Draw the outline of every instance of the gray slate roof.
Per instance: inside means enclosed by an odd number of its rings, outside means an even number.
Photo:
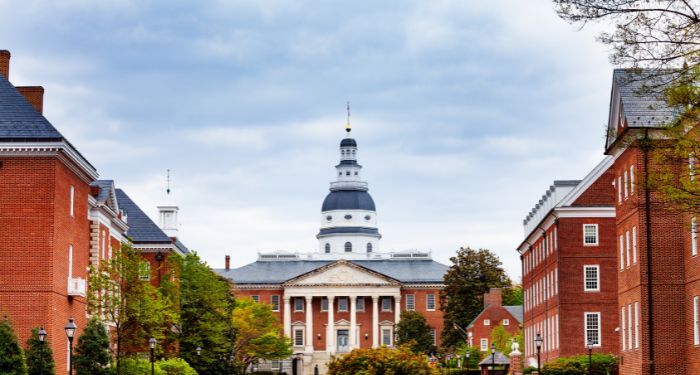
[[[223,269],[214,269],[218,274],[238,284],[280,284],[286,281],[336,261],[334,260],[291,260],[287,261],[257,261],[244,266],[227,271]],[[403,283],[442,283],[444,275],[448,267],[432,260],[347,260],[350,262],[387,276],[398,280]]]
[[[490,365],[495,362],[496,365],[510,365],[510,359],[501,352],[497,351],[494,354],[494,358],[492,358],[492,356],[489,351],[489,355],[486,357],[480,362],[479,361],[479,366],[486,366]]]
[[[0,140],[5,141],[23,142],[32,141],[58,141],[65,139],[42,114],[37,111],[33,107],[8,80],[0,75]]]
[[[376,211],[376,206],[371,196],[367,191],[357,190],[336,190],[329,193],[324,200],[321,211],[323,212],[335,210],[361,210]]]
[[[663,83],[667,80],[655,70],[643,70],[615,69],[613,76],[618,88],[623,106],[623,110],[628,122],[628,126],[633,127],[655,127],[662,126],[671,122],[677,113],[677,110],[668,106],[663,91],[666,85]]]
[[[522,323],[524,319],[523,306],[521,305],[517,305],[519,306],[503,306],[507,311],[517,319],[519,323]]]
[[[106,204],[107,200],[109,197],[110,190],[114,187],[114,180],[96,180],[91,183],[90,186],[99,187],[100,190],[96,198],[97,202],[102,204]]]
[[[117,200],[120,208],[126,212],[127,216],[127,223],[129,227],[127,234],[135,244],[142,243],[172,243],[171,238],[166,235],[141,209],[122,189],[116,189]]]

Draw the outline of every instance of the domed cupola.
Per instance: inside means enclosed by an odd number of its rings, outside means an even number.
[[[340,162],[336,167],[336,181],[330,182],[330,191],[324,200],[322,206],[321,229],[317,236],[319,240],[319,251],[328,254],[364,254],[368,255],[378,250],[380,235],[377,228],[377,218],[375,203],[368,191],[368,183],[362,180],[360,174],[362,166],[357,163],[357,142],[350,136],[351,130],[348,111],[348,122],[346,126],[347,135],[340,143]]]

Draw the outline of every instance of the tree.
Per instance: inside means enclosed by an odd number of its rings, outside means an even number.
[[[398,375],[429,375],[433,373],[425,355],[416,353],[406,346],[402,346],[396,349],[392,349],[384,347],[369,349],[355,349],[345,356],[339,357],[333,357],[328,364],[328,375],[354,375],[358,374],[367,375],[383,375],[387,374]]]
[[[23,351],[21,347],[10,323],[6,316],[0,323],[0,375],[27,375],[28,371]]]
[[[503,293],[503,300],[502,302],[504,306],[519,306],[523,305],[523,292],[521,284],[516,284],[511,287],[504,290]]]
[[[232,317],[232,323],[236,330],[236,334],[234,347],[235,359],[240,365],[241,373],[253,362],[260,360],[277,360],[286,358],[292,354],[291,341],[282,335],[279,323],[276,316],[272,311],[271,306],[267,304],[257,303],[250,298],[236,299]]]
[[[501,352],[506,355],[510,353],[512,344],[512,337],[508,331],[501,325],[499,325],[493,329],[491,333],[491,342],[496,345],[496,350]]]
[[[28,370],[28,375],[51,375],[55,374],[55,366],[50,345],[46,337],[43,342],[39,338],[38,333],[38,329],[34,328],[30,337],[27,342],[26,359]]]
[[[616,65],[638,68],[642,67],[661,69],[676,68],[678,75],[668,76],[673,80],[696,67],[700,61],[700,6],[694,2],[674,0],[554,0],[555,7],[559,16],[569,22],[583,26],[590,22],[606,21],[614,25],[614,31],[603,32],[599,36],[600,41],[612,47],[611,62]]]
[[[396,343],[399,345],[404,345],[408,347],[415,353],[419,353],[428,354],[434,350],[434,340],[430,333],[430,328],[427,323],[425,317],[416,311],[401,311],[400,320],[396,327]]]
[[[483,295],[491,288],[504,288],[507,294],[512,283],[501,266],[501,260],[489,250],[485,249],[476,250],[469,248],[460,248],[455,256],[449,259],[452,263],[444,277],[445,288],[440,293],[441,306],[444,320],[444,328],[441,341],[443,347],[453,347],[466,340],[463,334],[466,327],[483,309]]]
[[[125,355],[135,354],[144,348],[150,337],[155,337],[160,343],[172,332],[177,323],[178,314],[173,302],[173,298],[164,298],[160,291],[151,285],[149,280],[141,280],[139,271],[142,259],[130,244],[122,244],[120,251],[116,252],[111,259],[101,261],[98,268],[91,268],[89,282],[88,309],[91,314],[101,317],[102,321],[113,323],[116,346],[117,373],[121,374],[120,366],[121,360]]]
[[[78,339],[75,351],[76,353],[74,361],[77,375],[105,375],[109,374],[107,367],[110,361],[109,344],[109,339],[105,328],[99,320],[93,317],[88,323],[82,334]]]
[[[213,272],[206,263],[202,262],[197,254],[193,253],[179,259],[180,281],[180,313],[182,325],[182,332],[180,338],[180,356],[192,365],[200,375],[215,375],[231,373],[230,356],[233,352],[234,333],[231,316],[234,305],[234,301],[228,282]],[[198,347],[202,349],[199,355],[196,350]]]

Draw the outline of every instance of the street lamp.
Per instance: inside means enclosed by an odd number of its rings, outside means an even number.
[[[491,346],[492,360],[492,364],[491,371],[489,372],[493,372],[495,375],[495,356],[496,348],[495,343],[492,343]]]
[[[468,349],[465,355],[466,357],[466,366],[468,370],[470,367],[470,361],[469,363],[470,357],[470,351],[472,350]]]
[[[592,359],[593,341],[590,339],[588,339],[587,342],[587,347],[589,354],[589,360],[588,373],[591,374],[592,372]]]
[[[38,334],[38,338],[41,344],[43,345],[44,342],[47,335],[47,333],[44,328],[43,326],[39,329]]]
[[[198,346],[195,350],[196,350],[196,353],[199,357],[201,354],[202,348]]]
[[[75,323],[73,318],[69,318],[68,322],[65,326],[64,328],[69,342],[69,363],[68,374],[71,375],[72,373],[72,344],[74,335],[77,329],[77,327]]]
[[[537,362],[538,374],[540,374],[541,373],[540,368],[541,364],[540,360],[540,356],[541,348],[543,340],[541,334],[538,332],[534,341],[535,341],[536,346],[537,350]]]
[[[156,344],[156,339],[153,337],[152,336],[149,340],[150,355],[151,369],[151,375],[154,375],[154,352]]]

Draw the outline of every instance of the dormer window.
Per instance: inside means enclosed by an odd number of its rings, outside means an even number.
[[[352,252],[352,246],[351,242],[346,242],[344,246],[345,253],[346,252]]]
[[[326,243],[325,246],[325,253],[330,253],[331,251],[331,247],[329,243]]]
[[[367,243],[367,245],[366,249],[367,253],[372,253],[373,249],[372,243]]]

